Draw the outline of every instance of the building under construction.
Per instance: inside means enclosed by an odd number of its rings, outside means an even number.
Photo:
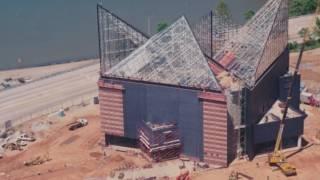
[[[97,7],[101,69],[101,75],[98,83],[101,112],[101,126],[106,145],[111,144],[122,144],[138,146],[155,160],[167,159],[182,154],[213,165],[226,167],[234,158],[247,156],[252,159],[256,154],[270,151],[274,145],[282,112],[281,102],[286,99],[289,81],[291,75],[289,71],[289,52],[287,48],[288,34],[288,0],[269,0],[245,25],[241,26],[234,24],[229,17],[220,16],[213,12],[206,14],[194,24],[189,24],[187,19],[182,16],[164,30],[150,37],[108,10],[99,5]],[[299,109],[300,81],[299,77],[294,83],[293,92],[283,136],[283,146],[295,146],[303,133],[305,114]]]

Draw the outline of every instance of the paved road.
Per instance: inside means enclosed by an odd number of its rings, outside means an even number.
[[[63,102],[70,101],[73,99],[92,94],[97,93],[97,84],[99,68],[99,63],[97,63],[83,68],[51,77],[28,84],[7,90],[0,93],[0,124],[2,124],[8,120],[14,120],[19,119],[26,115],[30,115],[31,113],[42,112],[48,109],[63,103]]]

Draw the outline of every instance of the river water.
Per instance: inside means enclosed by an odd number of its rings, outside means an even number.
[[[66,62],[72,60],[76,60],[93,57],[97,57],[98,51],[98,44],[96,18],[96,4],[99,3],[119,16],[146,33],[154,34],[157,23],[164,21],[170,24],[181,15],[185,15],[188,19],[190,23],[194,23],[201,16],[213,9],[219,0],[0,0],[0,70],[43,65]],[[262,6],[265,0],[225,0],[230,10],[235,21],[239,23],[244,23],[244,12],[250,9],[255,10]],[[148,18],[150,24],[148,27]]]

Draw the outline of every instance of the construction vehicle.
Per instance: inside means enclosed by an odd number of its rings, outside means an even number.
[[[78,120],[70,124],[68,125],[70,125],[69,130],[71,130],[72,131],[85,126],[88,125],[88,121],[85,119],[78,119]]]
[[[292,88],[295,80],[298,74],[301,61],[305,46],[306,42],[310,39],[309,32],[310,27],[309,29],[306,29],[301,47],[296,65],[295,67],[293,77],[292,75],[291,80],[289,83],[288,94],[286,99],[284,103],[283,104],[284,106],[282,119],[280,121],[280,126],[278,132],[276,141],[273,153],[268,156],[268,161],[270,166],[275,166],[279,168],[285,176],[292,176],[297,174],[295,166],[287,162],[286,157],[281,151],[282,138],[285,125],[285,120],[288,112],[289,104],[290,101],[292,97]],[[320,11],[319,4],[320,6],[320,0],[318,0],[317,4],[317,8],[315,13],[315,17],[316,19]]]

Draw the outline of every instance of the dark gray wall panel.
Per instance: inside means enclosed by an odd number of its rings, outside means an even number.
[[[289,67],[289,52],[287,48],[269,68],[265,73],[259,80],[254,88],[250,91],[248,91],[247,104],[247,114],[246,123],[247,127],[246,131],[247,151],[249,158],[253,158],[254,154],[254,133],[253,129],[255,124],[260,120],[271,107],[275,101],[279,98],[279,77],[286,73]]]
[[[279,121],[275,122],[271,122],[263,124],[255,125],[254,130],[254,144],[258,144],[262,143],[271,142],[275,140],[276,139],[279,128]],[[301,117],[287,120],[286,120],[283,134],[283,138],[285,139],[295,137],[297,137],[303,134],[304,122],[304,116]]]
[[[110,79],[107,81],[123,85],[125,89],[124,94],[124,109],[125,137],[136,139],[137,137],[137,130],[139,127],[142,120],[160,123],[160,122],[173,121],[177,122],[180,136],[183,144],[183,153],[200,159],[203,157],[202,116],[202,106],[198,96],[198,90],[187,89],[161,85],[121,80]]]
[[[300,87],[301,75],[298,74],[294,81],[293,85],[292,94],[292,98],[290,101],[290,106],[294,108],[295,109],[299,109],[300,105]],[[279,98],[281,101],[285,101],[288,95],[288,92],[289,84],[292,79],[292,75],[288,76],[287,74],[279,78]]]

